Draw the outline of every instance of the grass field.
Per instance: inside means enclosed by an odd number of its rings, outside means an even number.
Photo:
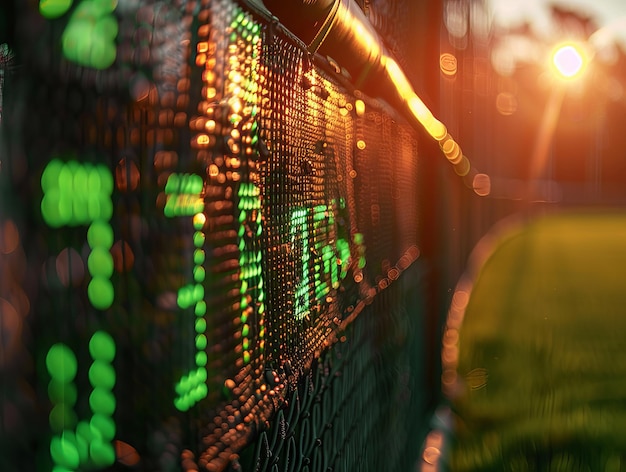
[[[537,219],[501,241],[478,274],[473,286],[460,331],[458,373],[465,386],[452,404],[456,422],[447,460],[450,471],[626,471],[626,213],[563,213]]]

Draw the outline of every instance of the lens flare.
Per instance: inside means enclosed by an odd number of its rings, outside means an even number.
[[[556,47],[551,56],[554,69],[560,77],[567,79],[573,79],[579,77],[583,72],[586,66],[587,60],[585,52],[582,47],[574,44],[564,44]]]

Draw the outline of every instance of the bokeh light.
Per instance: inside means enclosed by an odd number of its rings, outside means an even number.
[[[117,54],[115,42],[119,29],[118,23],[113,13],[117,5],[117,1],[103,1],[85,0],[75,9],[63,34],[62,43],[64,56],[69,60],[87,67],[98,69],[105,69],[111,66],[115,61]],[[63,11],[58,7],[55,11]]]
[[[78,252],[72,248],[64,248],[56,259],[56,269],[57,275],[60,281],[65,287],[74,286],[78,286],[82,281],[85,275],[84,262]]]
[[[89,350],[93,361],[87,373],[92,390],[88,400],[92,415],[88,421],[83,420],[77,423],[75,408],[77,401],[77,390],[74,381],[78,371],[78,361],[73,350],[63,343],[57,343],[50,348],[46,357],[46,365],[50,378],[48,393],[52,406],[49,416],[50,427],[55,432],[50,441],[50,456],[54,464],[54,470],[75,470],[90,463],[98,467],[110,466],[115,461],[115,453],[112,443],[116,430],[116,424],[112,416],[116,408],[116,399],[112,390],[116,382],[116,374],[112,362],[115,356],[115,344],[111,336],[103,331],[96,331],[89,341]]]
[[[42,16],[46,18],[51,19],[57,18],[61,16],[67,12],[71,6],[74,0],[41,0],[39,4],[39,10]]]
[[[20,343],[23,326],[22,318],[14,306],[6,299],[0,297],[0,327],[2,334],[0,337],[0,367],[7,365],[12,359],[13,355],[17,352],[20,347]],[[51,362],[58,362],[54,358]]]
[[[448,53],[443,53],[440,57],[440,67],[441,71],[445,76],[450,77],[454,77],[457,72],[457,61],[456,57],[452,54]]]
[[[18,229],[14,222],[10,220],[6,220],[0,229],[0,254],[10,254],[16,250],[20,242],[20,238]]]
[[[508,116],[514,114],[517,110],[518,105],[516,96],[512,93],[508,92],[500,92],[496,97],[496,106],[497,110],[500,114],[504,116]]]
[[[116,350],[115,343],[112,337],[108,333],[101,331],[97,331],[92,337],[89,343],[89,350],[91,355],[94,360],[100,360],[106,362],[112,362],[115,356]]]
[[[140,173],[136,163],[133,160],[122,158],[116,167],[115,172],[115,182],[118,189],[123,192],[133,191],[137,189],[140,181]]]
[[[134,253],[129,245],[126,241],[120,240],[115,243],[111,249],[111,254],[113,258],[114,267],[116,271],[121,273],[130,271],[133,267],[135,258]]]
[[[76,357],[72,350],[62,343],[58,343],[51,347],[46,357],[46,365],[49,373],[52,378],[64,383],[71,382],[75,377],[77,370],[77,362]]]

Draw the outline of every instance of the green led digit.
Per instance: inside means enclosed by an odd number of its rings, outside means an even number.
[[[258,336],[259,348],[263,351],[265,331],[264,324],[265,300],[264,284],[262,272],[262,253],[260,249],[259,239],[263,230],[261,208],[260,189],[252,183],[241,183],[238,192],[239,227],[238,236],[240,255],[239,261],[241,286],[240,287],[241,300],[240,304],[241,308],[240,318],[242,326],[241,331],[244,364],[251,362],[252,336],[250,320],[257,319],[259,326]],[[253,301],[248,304],[248,297]]]
[[[96,331],[89,341],[89,351],[93,360],[88,375],[92,390],[89,400],[92,415],[89,421],[78,421],[74,411],[77,395],[74,381],[77,371],[78,362],[74,353],[67,345],[60,343],[53,345],[48,351],[45,362],[50,379],[48,390],[48,396],[53,405],[49,417],[49,423],[53,433],[50,443],[50,454],[55,470],[74,470],[85,468],[98,468],[111,466],[115,460],[115,451],[112,442],[117,428],[113,416],[116,406],[116,400],[113,391],[116,379],[115,371],[111,363],[114,359],[116,349],[114,341],[109,334],[103,331]]]
[[[64,56],[69,60],[84,66],[100,69],[106,69],[114,63],[117,53],[115,43],[119,28],[117,20],[113,13],[117,5],[117,0],[83,0],[73,12],[62,35],[62,48]],[[64,5],[68,1],[54,0],[43,0],[40,4],[40,10],[44,16],[51,18],[53,13],[58,16],[58,12],[64,12],[68,9]],[[44,2],[46,6],[42,9]]]
[[[300,321],[309,314],[313,304],[310,285],[313,281],[316,302],[323,302],[332,289],[337,289],[341,282],[346,276],[351,260],[350,245],[346,239],[336,236],[334,199],[327,205],[318,205],[309,210],[302,208],[297,208],[291,213],[290,228],[290,240],[295,251],[298,246],[302,249],[300,255],[301,264],[294,295],[294,317]],[[365,264],[364,249],[361,233],[356,233],[355,242],[360,249],[359,267],[363,268]],[[335,245],[329,244],[334,238],[336,240]]]
[[[298,278],[299,280],[296,286],[295,292],[294,311],[294,317],[299,321],[309,314],[310,310],[309,277],[309,261],[310,257],[309,242],[309,234],[307,216],[307,209],[295,209],[291,216],[290,231],[291,242],[294,249],[296,244],[301,244],[301,273]]]
[[[195,344],[196,352],[194,358],[196,368],[189,371],[178,380],[174,387],[177,396],[174,400],[175,407],[181,411],[186,411],[209,394],[206,384],[207,374],[206,365],[208,361],[206,353],[207,341],[205,333],[207,328],[205,317],[206,313],[205,293],[203,283],[205,279],[205,270],[203,266],[205,259],[204,245],[205,241],[205,235],[203,231],[206,218],[204,214],[204,201],[202,197],[204,182],[199,175],[174,173],[169,176],[165,186],[166,202],[164,209],[164,215],[170,218],[188,216],[192,216],[192,223],[195,231],[193,237],[194,250],[193,257],[194,267],[192,275],[193,281],[179,288],[177,295],[177,305],[182,311],[193,307],[195,318],[194,326],[196,333]]]
[[[113,208],[110,198],[113,188],[113,178],[111,172],[102,165],[92,165],[71,160],[65,163],[58,159],[52,159],[45,168],[41,178],[41,186],[44,194],[41,204],[42,216],[48,225],[55,228],[66,226],[82,226],[98,220],[107,220],[111,217]]]
[[[71,6],[74,0],[41,0],[39,4],[39,10],[42,16],[46,18],[51,19],[57,18],[61,16],[67,12]]]
[[[88,260],[88,269],[92,278],[88,287],[88,297],[93,307],[102,310],[109,308],[114,300],[114,289],[110,279],[113,272],[113,259],[110,252],[113,242],[113,230],[108,222],[114,212],[111,197],[113,190],[113,178],[109,169],[102,165],[95,165],[73,161],[63,162],[59,159],[52,159],[45,168],[41,177],[41,185],[43,192],[41,210],[44,221],[52,228],[85,226],[89,225],[87,238],[91,251]]]

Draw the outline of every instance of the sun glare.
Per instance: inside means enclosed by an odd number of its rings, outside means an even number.
[[[584,51],[580,46],[572,44],[564,44],[555,48],[552,54],[552,65],[559,76],[566,79],[573,79],[579,77],[585,69],[587,59]]]

